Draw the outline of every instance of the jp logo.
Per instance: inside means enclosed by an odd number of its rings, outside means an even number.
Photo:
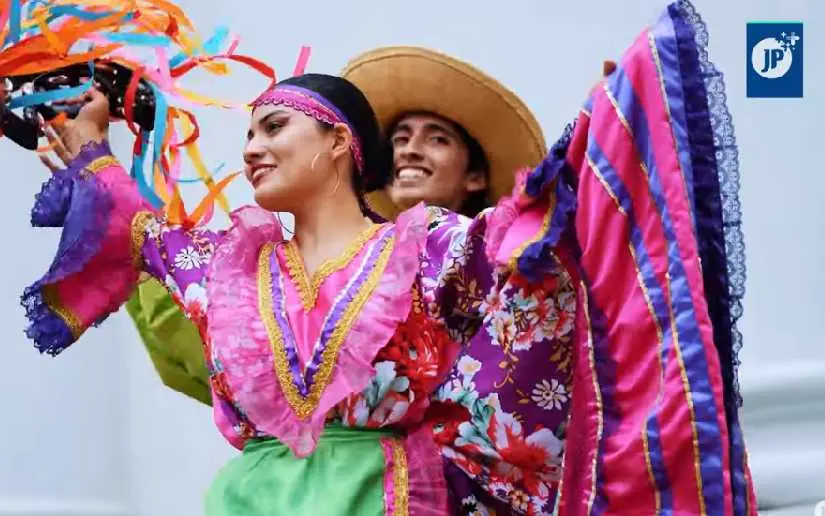
[[[747,81],[747,97],[752,98],[803,98],[803,69],[804,61],[803,24],[799,22],[751,22],[747,24],[745,62]]]
[[[775,79],[784,76],[791,68],[793,61],[793,50],[800,38],[794,31],[789,34],[782,32],[779,38],[770,37],[762,39],[753,47],[751,55],[751,63],[753,68],[760,76],[770,79]]]
[[[793,60],[793,54],[790,47],[779,40],[775,38],[765,38],[757,43],[753,48],[751,56],[751,63],[754,70],[762,77],[769,79],[774,79],[782,77],[790,70]]]

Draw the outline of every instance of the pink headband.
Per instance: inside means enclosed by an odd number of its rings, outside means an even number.
[[[348,126],[352,132],[353,138],[351,149],[358,171],[362,174],[364,173],[364,159],[360,140],[355,129],[340,110],[320,95],[308,89],[290,85],[278,85],[266,91],[250,104],[254,108],[264,105],[283,105],[299,111],[322,122],[332,125],[338,123],[342,123]]]

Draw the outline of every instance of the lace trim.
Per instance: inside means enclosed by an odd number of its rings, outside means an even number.
[[[58,355],[76,340],[72,335],[72,330],[67,326],[66,322],[53,312],[45,302],[41,282],[37,282],[25,289],[20,301],[21,306],[25,309],[26,319],[30,322],[25,331],[26,336],[35,342],[35,346],[38,351],[54,356]]]
[[[723,75],[708,58],[709,34],[705,23],[693,5],[687,0],[679,0],[678,7],[682,12],[684,18],[693,28],[701,73],[705,83],[711,124],[713,130],[720,187],[730,303],[730,324],[732,343],[733,378],[737,407],[742,405],[738,371],[740,363],[739,354],[743,345],[743,337],[736,324],[743,314],[743,300],[745,292],[746,274],[745,247],[741,213],[739,156],[732,118],[727,102]]]
[[[314,273],[310,279],[307,273],[297,245],[294,239],[287,242],[284,248],[287,268],[299,294],[304,308],[307,312],[315,306],[320,289],[325,279],[335,272],[347,266],[362,249],[367,242],[378,232],[382,225],[372,225],[361,234],[338,258],[325,260]]]
[[[302,395],[291,378],[290,366],[284,344],[284,339],[275,316],[272,295],[272,284],[273,280],[269,260],[274,248],[275,243],[268,243],[262,246],[258,260],[258,284],[259,310],[269,338],[276,376],[286,399],[296,415],[301,419],[306,419],[313,413],[321,400],[321,396],[330,382],[340,349],[363,306],[377,286],[389,260],[394,244],[394,237],[387,239],[374,267],[366,280],[346,308],[341,318],[332,333],[327,346],[323,351],[317,374],[306,396]]]
[[[519,259],[520,268],[528,278],[533,277],[532,271],[537,263],[549,263],[554,260],[554,249],[558,244],[572,217],[576,207],[576,196],[570,179],[574,174],[567,160],[568,151],[576,126],[576,120],[566,125],[560,137],[552,146],[548,154],[549,159],[542,164],[540,174],[532,174],[527,178],[526,191],[537,199],[549,184],[551,188],[547,214],[543,224],[543,236],[525,249]]]

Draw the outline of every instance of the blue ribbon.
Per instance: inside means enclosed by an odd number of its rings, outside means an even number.
[[[90,80],[83,84],[73,87],[32,93],[13,98],[9,103],[10,109],[40,105],[61,100],[80,96],[87,92],[93,85],[93,81]],[[89,76],[93,78],[94,72],[94,61],[89,61]]]
[[[216,29],[214,34],[202,45],[203,51],[206,55],[212,55],[218,53],[223,45],[229,34],[229,29],[225,26],[221,26]],[[169,67],[173,68],[183,63],[189,56],[184,52],[180,52],[169,60]],[[192,54],[196,55],[200,55],[201,51],[197,50]]]
[[[187,184],[204,182],[203,178],[197,177],[199,178],[180,179],[176,182]],[[217,178],[219,174],[225,167],[226,163],[222,163],[212,171],[213,178]]]
[[[10,13],[8,22],[9,24],[9,32],[4,43],[4,46],[10,43],[15,44],[20,40],[21,30],[21,20],[22,10],[20,0],[12,0],[10,8]]]
[[[134,33],[126,33],[104,32],[99,35],[114,43],[120,43],[135,46],[146,46],[155,47],[159,46],[168,47],[171,43],[170,37],[163,35],[154,35]]]
[[[156,86],[152,84],[151,87],[154,93],[156,105],[155,108],[154,129],[153,152],[153,167],[157,166],[161,166],[161,152],[164,138],[166,133],[168,106],[166,99]],[[154,172],[150,177],[152,187],[154,187]],[[164,175],[168,172],[164,170]]]
[[[159,209],[163,206],[163,202],[146,182],[144,166],[149,144],[149,131],[142,130],[139,137],[141,142],[141,152],[133,157],[131,172],[131,176],[136,182],[139,193],[155,208]]]
[[[74,5],[64,5],[62,6],[56,6],[51,8],[51,12],[54,17],[69,16],[86,21],[95,21],[112,15],[117,12],[114,11],[91,12]],[[126,15],[124,21],[131,18],[131,13]],[[44,3],[48,3],[46,0]]]

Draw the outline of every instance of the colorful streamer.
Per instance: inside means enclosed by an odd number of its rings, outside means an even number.
[[[200,132],[196,117],[182,105],[215,106],[227,109],[245,108],[248,102],[232,102],[215,99],[205,94],[180,88],[178,80],[196,67],[214,75],[228,75],[228,61],[248,66],[273,83],[276,79],[275,70],[259,60],[236,52],[240,39],[222,25],[208,39],[201,38],[191,21],[180,7],[168,0],[0,0],[0,78],[53,72],[67,66],[88,63],[90,76],[107,62],[115,62],[132,70],[133,77],[124,94],[124,115],[126,123],[135,136],[131,173],[141,194],[172,221],[191,226],[209,220],[216,202],[226,213],[231,209],[222,191],[237,174],[229,174],[217,182],[204,163],[198,144]],[[8,107],[14,109],[47,104],[81,95],[91,86],[90,82],[80,86],[49,91],[20,92],[11,98]],[[207,193],[190,215],[185,212],[179,185],[193,180],[181,180],[181,157],[187,155],[199,183],[206,187]],[[154,91],[156,108],[153,135],[137,126],[134,121],[134,104],[141,80]],[[295,70],[303,70],[309,57],[309,47],[303,47]]]

